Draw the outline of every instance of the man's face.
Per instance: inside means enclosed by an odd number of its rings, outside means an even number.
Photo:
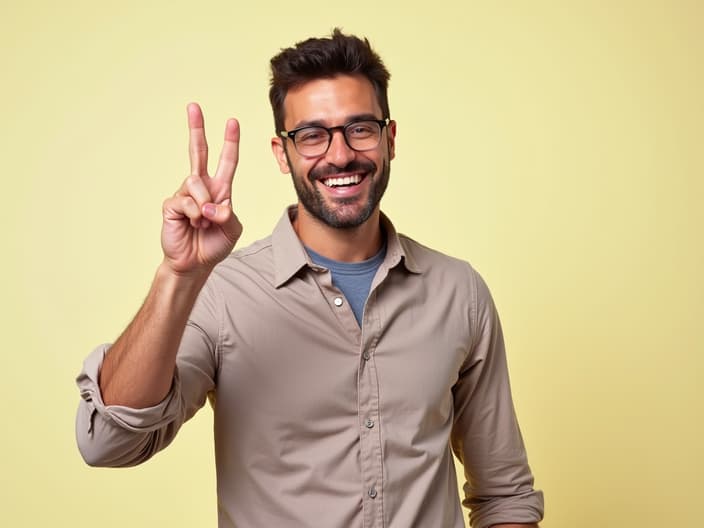
[[[272,149],[283,173],[291,173],[300,205],[313,217],[329,226],[337,228],[349,228],[361,225],[376,211],[388,183],[391,160],[394,156],[395,122],[391,123],[382,129],[380,143],[376,148],[362,152],[353,151],[345,141],[342,131],[334,131],[331,143],[326,153],[316,157],[305,157],[296,152],[292,139],[272,138]],[[382,119],[382,113],[372,84],[365,77],[342,75],[332,78],[315,80],[289,91],[284,101],[285,127],[290,130],[309,125],[319,125],[325,127],[341,126],[358,119]]]

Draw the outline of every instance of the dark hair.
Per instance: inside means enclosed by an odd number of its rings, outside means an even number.
[[[323,78],[330,78],[340,75],[361,75],[368,79],[374,88],[384,118],[390,118],[387,91],[390,75],[378,54],[374,51],[366,38],[361,39],[353,35],[345,35],[339,28],[335,28],[329,38],[311,38],[298,43],[293,47],[283,49],[271,59],[271,84],[269,96],[274,116],[276,132],[284,130],[284,100],[289,90],[310,81]]]

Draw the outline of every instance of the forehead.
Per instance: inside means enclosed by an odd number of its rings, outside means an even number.
[[[327,126],[334,126],[346,123],[350,117],[361,115],[373,115],[381,119],[381,110],[373,86],[369,80],[362,76],[339,75],[331,78],[323,78],[307,82],[288,91],[284,101],[285,128],[289,130],[305,123],[318,122]]]

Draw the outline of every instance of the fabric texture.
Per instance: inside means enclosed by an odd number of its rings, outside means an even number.
[[[313,263],[329,269],[333,286],[339,289],[351,306],[357,322],[361,327],[364,308],[374,277],[386,254],[386,246],[385,241],[382,249],[374,256],[364,261],[358,262],[342,262],[329,259],[306,247],[306,251],[310,256]]]
[[[270,237],[233,253],[215,268],[195,305],[181,341],[173,387],[163,402],[146,410],[103,405],[97,378],[108,345],[99,346],[86,360],[77,381],[81,394],[76,424],[78,444],[85,461],[94,466],[130,466],[144,462],[171,442],[181,425],[210,399],[213,405],[219,528],[255,528],[265,526],[308,527],[464,528],[452,452],[463,462],[466,479],[464,504],[471,508],[470,521],[475,528],[506,522],[529,523],[542,519],[543,493],[535,490],[511,397],[503,339],[497,313],[485,283],[467,263],[431,250],[396,232],[386,216],[382,218],[388,249],[371,285],[361,327],[340,291],[333,286],[329,271],[313,263],[294,232],[290,219],[296,208],[288,209]]]

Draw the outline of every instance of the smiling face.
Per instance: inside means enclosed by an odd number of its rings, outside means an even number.
[[[282,173],[290,173],[298,196],[299,204],[309,216],[326,225],[335,228],[353,228],[361,225],[378,212],[379,204],[388,183],[391,160],[394,156],[395,121],[383,128],[379,145],[372,150],[358,152],[348,147],[341,130],[335,130],[329,148],[325,154],[315,157],[304,157],[297,152],[291,139],[272,138],[272,148]],[[382,119],[382,113],[372,84],[362,76],[339,75],[335,77],[313,80],[289,91],[284,101],[285,127],[290,130],[309,125],[318,125],[330,128],[344,125],[359,119]]]

